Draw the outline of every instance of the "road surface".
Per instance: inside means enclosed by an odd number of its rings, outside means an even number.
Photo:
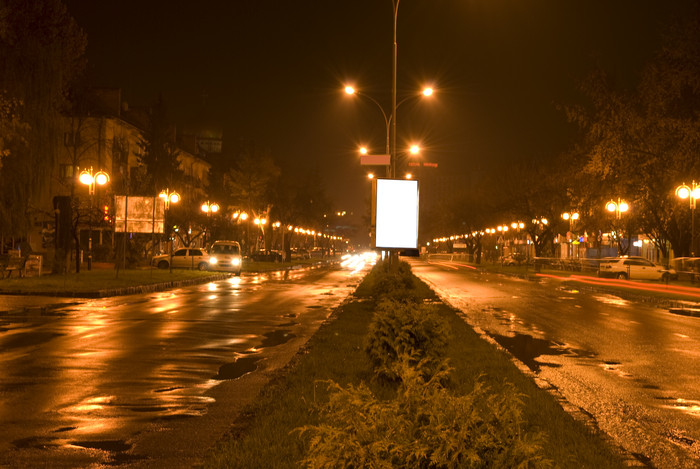
[[[0,467],[95,467],[118,465],[133,467],[192,467],[207,448],[223,436],[244,406],[252,401],[274,372],[284,366],[328,316],[355,288],[363,274],[330,267],[326,268],[237,277],[222,281],[158,293],[79,301],[43,313],[38,309],[25,314],[0,315]]]
[[[641,461],[659,468],[700,467],[700,318],[675,315],[655,304],[629,301],[611,294],[588,292],[563,287],[559,280],[543,279],[536,282],[497,274],[483,274],[460,262],[435,261],[431,263],[412,261],[413,271],[432,286],[444,299],[463,312],[467,321],[493,338],[542,378],[558,389],[568,401],[592,416],[600,428]]]

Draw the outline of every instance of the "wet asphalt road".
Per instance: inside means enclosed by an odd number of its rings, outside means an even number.
[[[193,467],[206,449],[229,429],[236,416],[278,369],[285,365],[331,312],[355,289],[362,275],[333,267],[236,278],[159,293],[81,301],[43,313],[38,311],[0,316],[0,467]]]
[[[413,272],[430,283],[448,302],[465,313],[467,321],[495,339],[542,378],[558,389],[568,401],[593,416],[599,427],[630,453],[649,466],[664,468],[700,467],[700,318],[675,315],[653,304],[628,301],[612,295],[564,289],[558,280],[544,279],[536,282],[493,274],[480,274],[458,263],[412,261]]]

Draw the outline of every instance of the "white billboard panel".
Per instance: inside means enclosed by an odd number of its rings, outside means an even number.
[[[128,197],[128,207],[127,207],[127,196],[115,196],[115,217],[114,232],[146,233],[163,233],[164,211],[164,205],[162,200],[157,197],[140,197],[132,196]]]
[[[418,181],[414,180],[384,179],[376,179],[376,247],[387,249],[416,249],[418,245],[418,228],[419,198]]]

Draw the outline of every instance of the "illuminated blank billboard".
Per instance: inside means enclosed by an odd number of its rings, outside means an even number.
[[[418,181],[414,180],[382,179],[376,179],[376,247],[388,249],[417,249],[418,235],[419,194],[418,187]]]

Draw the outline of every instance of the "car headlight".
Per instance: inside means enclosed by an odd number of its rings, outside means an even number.
[[[240,265],[241,261],[240,258],[234,258],[231,263],[233,266],[237,266]]]
[[[215,257],[210,257],[209,261],[211,265],[212,264],[217,264],[218,262],[217,258]]]

